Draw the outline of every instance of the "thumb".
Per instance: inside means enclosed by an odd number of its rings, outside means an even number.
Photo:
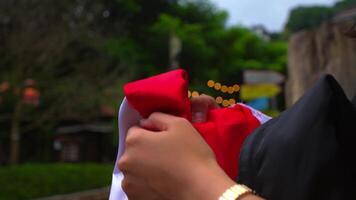
[[[175,117],[175,116],[163,113],[158,112],[154,112],[156,113],[152,113],[147,119],[142,119],[140,122],[140,126],[146,129],[148,129],[152,131],[164,131],[168,129],[171,120],[177,117]]]

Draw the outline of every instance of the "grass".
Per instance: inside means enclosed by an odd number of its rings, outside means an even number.
[[[58,194],[62,194],[96,188],[107,186],[111,184],[111,176],[113,168],[113,164],[24,164],[24,165],[0,167],[0,200],[17,200],[30,199]]]

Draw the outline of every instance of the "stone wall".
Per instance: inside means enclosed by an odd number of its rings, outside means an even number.
[[[286,100],[287,106],[290,106],[300,98],[309,87],[311,87],[321,74],[328,73],[333,75],[341,85],[350,100],[356,93],[356,39],[347,37],[343,33],[343,28],[341,24],[336,24],[326,23],[317,29],[299,32],[290,37],[288,55],[288,80],[286,86]]]

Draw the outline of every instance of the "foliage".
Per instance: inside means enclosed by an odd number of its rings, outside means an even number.
[[[307,29],[311,29],[319,26],[322,22],[329,21],[339,12],[346,9],[351,8],[356,6],[356,0],[344,0],[336,2],[332,7],[324,6],[300,6],[295,8],[291,10],[288,20],[285,27],[288,32],[292,33],[297,32],[301,30]]]
[[[100,165],[96,164],[27,164],[19,166],[0,167],[0,199],[14,200],[19,199],[30,199],[58,194],[70,193],[78,191],[87,190],[94,188],[109,186],[111,181],[111,174],[113,166],[112,164],[105,164]]]
[[[225,79],[226,74],[236,75],[239,70],[249,68],[272,69],[282,71],[285,67],[286,48],[282,42],[264,42],[252,32],[245,28],[237,27],[225,28],[227,13],[218,9],[208,1],[172,1],[164,0],[151,2],[142,0],[98,1],[81,0],[77,1],[55,1],[56,6],[42,1],[36,0],[30,2],[22,0],[18,2],[19,7],[9,2],[2,2],[3,9],[2,16],[10,20],[2,25],[4,29],[3,36],[8,39],[1,48],[0,71],[0,80],[9,80],[13,86],[21,85],[24,79],[31,78],[37,80],[42,94],[40,110],[45,111],[51,110],[50,116],[55,116],[56,120],[71,119],[89,120],[97,115],[98,108],[103,104],[115,106],[122,95],[120,88],[128,80],[158,73],[168,69],[168,41],[171,34],[177,35],[182,41],[183,47],[180,58],[180,64],[190,72],[194,85],[203,83],[208,79]],[[28,16],[33,16],[32,22],[28,22]],[[28,113],[30,120],[35,113]],[[34,9],[25,9],[30,6]],[[51,117],[46,118],[53,121]]]
[[[126,82],[169,70],[169,38],[173,35],[178,36],[182,43],[182,50],[179,57],[181,67],[187,69],[191,78],[191,87],[203,92],[207,91],[206,81],[212,79],[230,84],[240,82],[239,76],[243,69],[269,69],[284,72],[286,65],[286,42],[279,39],[264,41],[249,29],[237,26],[226,27],[227,13],[217,8],[208,0],[159,0],[155,1],[139,0],[79,0],[75,1],[65,0],[59,1],[20,0],[16,1],[0,1],[0,83],[7,80],[12,87],[11,91],[0,95],[3,100],[0,104],[0,123],[9,123],[19,98],[14,91],[23,85],[23,81],[28,78],[36,80],[41,94],[39,107],[26,106],[22,111],[22,132],[35,128],[41,133],[50,133],[62,121],[70,120],[82,122],[95,120],[101,116],[100,110],[101,106],[109,106],[115,109],[123,96],[121,87]]]
[[[354,7],[356,6],[356,0],[340,0],[342,1],[337,1],[339,2],[335,3],[334,8],[335,12],[338,12],[349,8]]]
[[[300,7],[294,8],[290,13],[288,21],[286,25],[286,29],[291,32],[296,32],[304,29],[308,29],[313,28],[318,26],[324,21],[330,20],[333,16],[333,12],[332,8],[324,6],[320,6],[306,7],[302,6]]]

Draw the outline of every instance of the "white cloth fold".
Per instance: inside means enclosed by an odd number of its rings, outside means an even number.
[[[119,111],[118,119],[119,133],[119,140],[118,151],[116,160],[112,177],[112,183],[111,187],[109,200],[126,200],[128,199],[121,187],[121,183],[123,179],[123,175],[121,171],[117,168],[117,163],[119,159],[123,153],[125,148],[125,144],[126,134],[129,128],[134,125],[137,125],[142,118],[137,111],[130,106],[126,98],[125,97],[123,101],[121,104]]]

